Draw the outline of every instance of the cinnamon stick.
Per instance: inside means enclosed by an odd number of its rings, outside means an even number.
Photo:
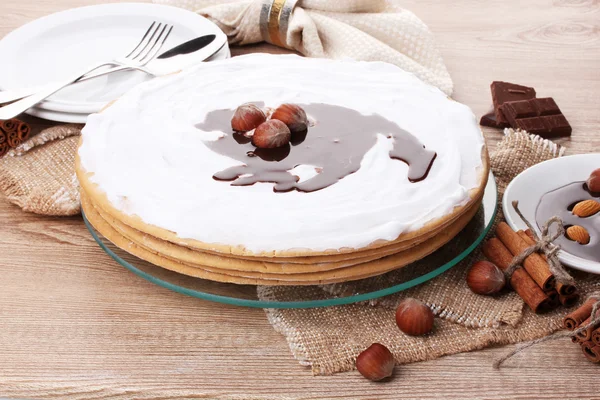
[[[16,132],[20,121],[16,119],[12,119],[4,120],[0,121],[0,131],[4,132],[4,133],[8,138],[8,134],[12,132]]]
[[[524,301],[536,314],[551,309],[551,303],[549,298],[534,281],[523,268],[517,268],[510,279],[510,284]],[[501,269],[506,271],[512,260],[513,256],[498,238],[492,238],[484,243],[482,247],[482,251],[487,258]]]
[[[8,138],[7,142],[10,148],[14,148],[21,144],[22,143],[19,139],[18,134],[17,132],[12,132],[8,134]]]
[[[584,304],[563,318],[563,325],[566,329],[570,330],[574,330],[584,321],[591,316],[592,309],[594,304],[596,303],[596,299],[588,299]]]
[[[20,121],[16,121],[16,129],[7,133],[7,141],[9,146],[13,148],[17,147],[19,145],[29,138],[31,130],[27,123]]]
[[[596,345],[589,341],[581,342],[581,346],[583,353],[588,360],[595,363],[600,363],[600,346]]]
[[[0,127],[0,157],[4,156],[9,149],[9,146],[7,142],[7,135]]]
[[[558,288],[560,288],[563,292],[568,291],[568,294],[574,294],[576,290],[574,285],[564,285],[560,282],[556,282],[556,289],[544,290],[546,294],[552,302],[552,307],[557,308],[560,304],[564,305],[563,301],[560,301]],[[533,235],[529,229],[525,231],[517,231],[517,235],[519,235],[525,242],[528,246],[532,246],[536,243]],[[579,297],[575,298],[564,299],[562,300],[566,302],[572,306],[579,300]],[[545,254],[540,254],[544,260],[544,261],[548,262]],[[562,295],[567,294],[565,293],[561,293]]]
[[[581,342],[580,338],[576,336],[571,336],[571,340],[573,343],[577,343],[580,344]]]
[[[535,282],[544,290],[550,290],[555,287],[555,277],[550,271],[548,264],[539,254],[533,253],[523,262],[523,266]],[[496,232],[498,238],[512,254],[514,256],[519,255],[530,246],[514,231],[504,222],[498,224]]]
[[[536,243],[533,235],[530,229],[524,230],[526,231],[521,230],[517,231],[517,234],[530,246],[534,245]],[[546,261],[547,261],[545,254],[540,254],[541,257]]]
[[[600,328],[598,328],[592,332],[592,339],[591,339],[594,344],[600,346]]]
[[[560,294],[565,295],[573,295],[576,291],[576,286],[568,284],[563,284],[559,282],[556,282],[556,289]],[[518,232],[519,236],[530,246],[535,244],[535,239],[530,229],[526,229],[528,230]],[[547,257],[543,254],[540,255],[547,263]]]
[[[554,289],[549,291],[544,291],[547,296],[548,296],[550,300],[551,308],[554,309],[560,306],[561,305],[558,292]]]
[[[527,230],[523,231],[529,239],[530,239],[531,243],[535,243],[535,238],[531,230],[529,229],[525,229]]]
[[[575,294],[567,295],[563,295],[559,294],[559,300],[562,305],[568,308],[575,306],[579,301],[580,297],[578,293],[573,293]]]
[[[592,338],[593,332],[600,326],[596,325],[592,325],[585,330],[581,332],[580,331],[577,335],[581,341],[592,341]],[[580,325],[585,326],[589,324],[590,324],[591,320],[591,316],[590,316]]]
[[[568,284],[563,284],[560,282],[556,282],[556,289],[559,293],[560,294],[564,296],[575,295],[577,292],[576,286]]]

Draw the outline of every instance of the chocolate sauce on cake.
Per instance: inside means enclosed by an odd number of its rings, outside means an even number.
[[[240,161],[240,165],[216,172],[212,177],[217,180],[231,181],[234,186],[252,185],[258,182],[267,182],[274,183],[274,192],[284,192],[294,190],[310,192],[325,188],[359,169],[364,156],[376,143],[377,134],[383,134],[393,141],[393,148],[388,155],[392,158],[400,160],[408,165],[408,179],[412,182],[417,182],[426,178],[436,156],[435,152],[427,149],[417,138],[401,128],[395,123],[377,114],[371,115],[364,115],[355,110],[339,106],[323,104],[300,105],[315,123],[305,131],[292,135],[291,143],[283,147],[274,149],[259,149],[252,146],[249,138],[239,133],[227,134],[218,140],[206,143],[209,148],[218,153]],[[213,111],[207,114],[205,121],[196,127],[206,131],[229,131],[234,110],[227,109]],[[299,177],[289,171],[300,165],[314,166],[316,175],[299,183]]]
[[[583,218],[575,215],[572,212],[573,207],[581,201],[596,198],[587,189],[584,182],[575,182],[547,193],[542,196],[536,210],[535,220],[540,229],[551,217],[556,216],[560,217],[563,221],[566,228],[570,226],[577,225],[584,227],[588,232],[590,236],[590,243],[583,245],[564,236],[558,238],[555,243],[561,246],[564,251],[579,257],[594,261],[600,261],[600,214],[596,214],[592,216]]]

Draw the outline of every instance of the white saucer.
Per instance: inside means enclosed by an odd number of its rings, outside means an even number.
[[[35,86],[64,78],[91,65],[127,54],[139,40],[152,21],[174,24],[174,28],[162,50],[166,50],[193,38],[208,34],[224,35],[216,25],[195,13],[179,8],[161,5],[140,3],[120,3],[99,5],[72,9],[47,16],[31,22],[13,31],[0,41],[0,54],[11,54],[11,62],[0,63],[0,88],[4,90]],[[27,113],[40,117],[65,122],[85,122],[89,113],[98,111],[107,103],[117,98],[137,84],[152,78],[143,73],[128,71],[109,75],[63,89]],[[211,59],[229,58],[229,48],[226,46]]]
[[[549,160],[534,166],[524,171],[515,178],[507,187],[502,202],[505,218],[510,227],[516,230],[527,228],[512,207],[512,201],[516,199],[519,203],[519,209],[523,214],[534,226],[539,231],[535,225],[535,214],[537,206],[541,197],[548,192],[571,183],[586,180],[592,171],[600,167],[600,153],[568,156]],[[559,258],[561,262],[574,268],[600,275],[600,263],[584,259],[563,251],[559,251]]]

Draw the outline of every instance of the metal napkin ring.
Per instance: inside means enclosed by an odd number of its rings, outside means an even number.
[[[290,18],[294,8],[299,0],[263,0],[260,18],[260,28],[263,39],[275,45],[282,47],[286,47],[286,37]]]

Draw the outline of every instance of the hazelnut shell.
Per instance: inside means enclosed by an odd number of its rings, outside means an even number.
[[[396,322],[400,330],[406,334],[413,336],[420,336],[429,333],[433,330],[434,322],[434,315],[430,308],[419,300],[412,298],[407,298],[400,303],[396,311]]]
[[[474,293],[482,295],[491,295],[499,292],[506,286],[506,278],[502,271],[494,264],[488,261],[478,261],[472,265],[467,274],[466,280],[469,287]]]
[[[291,133],[288,127],[281,121],[271,119],[259,125],[254,132],[252,139],[252,144],[257,147],[266,149],[282,147],[290,143]]]
[[[600,193],[600,168],[598,168],[591,173],[589,178],[587,179],[586,183],[589,191],[595,193]]]
[[[383,345],[378,343],[375,343],[361,353],[359,355],[356,360],[356,366],[359,372],[366,378],[373,381],[379,381],[391,376],[395,365],[395,361],[393,356],[389,349]]]
[[[285,123],[288,127],[292,133],[299,132],[307,130],[308,126],[308,118],[304,110],[300,106],[293,104],[283,104],[276,108],[271,117],[271,119],[279,120]]]
[[[265,122],[267,118],[264,112],[260,108],[255,105],[250,103],[246,103],[238,107],[235,111],[231,121],[232,130],[239,132],[247,132],[257,128],[261,124]]]

